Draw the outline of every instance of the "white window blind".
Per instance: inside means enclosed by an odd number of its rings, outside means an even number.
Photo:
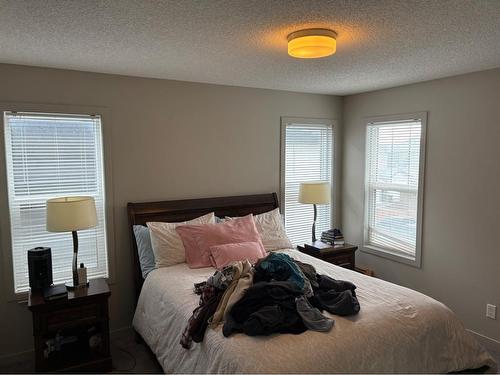
[[[299,245],[311,242],[311,230],[313,219],[313,205],[306,205],[298,202],[300,182],[315,181],[332,181],[333,130],[331,124],[304,124],[285,121],[282,127],[284,146],[282,165],[282,202],[284,201],[285,228],[292,243]],[[316,236],[320,238],[322,232],[331,229],[331,204],[326,205],[318,205],[318,214],[316,226]]]
[[[53,281],[57,283],[71,280],[72,275],[71,271],[73,246],[71,233],[50,233],[46,231],[46,200],[54,197],[83,195],[94,197],[97,211],[98,224],[95,228],[79,231],[79,247],[78,260],[86,265],[89,278],[108,277],[108,267],[106,243],[103,159],[101,129],[101,118],[97,116],[90,116],[5,112],[4,123],[12,249],[14,287],[16,294],[29,289],[27,258],[27,250],[39,246],[51,247],[52,251]]]
[[[372,123],[368,125],[367,130],[366,175],[365,180],[365,246],[372,246],[376,248],[414,261],[417,253],[417,231],[419,216],[419,188],[421,141],[422,137],[422,120],[415,119],[397,121]]]

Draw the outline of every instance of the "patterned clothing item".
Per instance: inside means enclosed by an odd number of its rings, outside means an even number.
[[[233,267],[229,266],[221,270],[217,270],[214,275],[209,277],[206,282],[198,283],[194,284],[194,290],[196,294],[200,295],[199,306],[193,312],[192,316],[189,318],[188,323],[183,332],[180,343],[184,348],[189,349],[193,342],[199,342],[203,341],[204,336],[209,320],[214,314],[225,291],[232,281],[233,277]]]
[[[232,263],[233,273],[233,279],[231,283],[225,291],[213,316],[209,320],[209,326],[213,328],[225,320],[227,312],[242,296],[247,289],[253,285],[253,265],[247,260]]]
[[[220,289],[226,289],[232,281],[233,279],[233,267],[231,266],[226,266],[221,270],[217,270],[214,274],[214,275],[209,277],[206,283]]]
[[[189,318],[188,323],[183,332],[180,343],[185,349],[189,349],[193,342],[202,342],[208,324],[208,320],[214,313],[223,294],[223,290],[220,290],[212,286],[205,286],[200,299],[200,305],[193,312],[192,316]]]

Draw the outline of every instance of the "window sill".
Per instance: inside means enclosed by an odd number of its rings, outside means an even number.
[[[16,302],[19,304],[27,304],[28,302],[29,293],[28,291],[24,291],[24,292],[15,293],[10,301],[11,302]]]
[[[419,268],[421,267],[421,263],[419,254],[417,253],[415,257],[398,252],[368,244],[363,244],[363,246],[360,250],[363,252],[367,253],[387,259],[397,262],[412,266],[412,267]]]

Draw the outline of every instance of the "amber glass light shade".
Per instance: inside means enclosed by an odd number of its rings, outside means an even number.
[[[302,30],[292,33],[288,37],[288,54],[293,57],[298,58],[319,58],[329,56],[336,52],[336,34],[334,31],[325,29],[308,29],[306,30]]]

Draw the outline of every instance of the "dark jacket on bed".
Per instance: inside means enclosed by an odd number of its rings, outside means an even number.
[[[323,310],[339,315],[352,315],[358,313],[360,308],[355,292],[356,286],[348,281],[335,280],[327,276],[317,274],[313,266],[294,260],[287,255],[278,253],[272,253],[255,265],[254,285],[247,289],[240,300],[236,302],[228,312],[223,328],[223,334],[227,337],[236,332],[241,332],[251,336],[268,335],[275,333],[288,333],[299,334],[309,329],[319,331],[329,331],[334,323],[332,319],[321,314]],[[230,283],[233,275],[227,266],[224,270],[218,271],[204,283],[196,284],[195,289],[200,296],[200,305],[194,310],[182,335],[181,344],[184,348],[189,348],[192,342],[202,342],[210,318],[214,313],[225,290]]]
[[[268,335],[274,333],[291,333],[298,334],[303,332],[307,329],[296,309],[296,297],[302,295],[302,290],[294,283],[290,281],[273,281],[269,282],[259,282],[247,289],[244,295],[231,309],[224,324],[223,333],[226,337],[236,332],[242,332],[250,336],[263,335]]]
[[[356,286],[352,283],[348,281],[338,280],[333,279],[325,275],[317,274],[315,268],[311,265],[294,260],[297,265],[301,270],[304,275],[308,278],[313,289],[313,296],[309,297],[311,304],[321,310],[326,310],[332,314],[344,316],[353,315],[359,312],[360,306],[355,293]]]
[[[275,333],[301,333],[308,328],[323,331],[331,329],[333,322],[327,323],[328,318],[318,322],[319,313],[316,309],[325,310],[333,314],[345,316],[358,313],[360,308],[355,292],[356,286],[348,281],[336,280],[324,275],[317,274],[313,266],[296,261],[296,267],[300,269],[300,274],[294,274],[293,267],[279,265],[279,257],[273,257],[274,267],[260,267],[261,263],[257,264],[255,269],[254,280],[268,280],[258,282],[248,289],[241,299],[237,302],[229,312],[223,328],[223,333],[226,337],[236,332],[242,332],[248,335],[267,335]],[[298,276],[307,278],[314,294],[308,298],[310,305],[301,300],[300,314],[296,302],[304,297],[304,290],[298,285],[305,285],[296,282]],[[295,280],[291,281],[290,274],[295,275]],[[313,321],[308,321],[308,317],[312,317]]]
[[[347,316],[357,314],[361,308],[355,292],[356,286],[348,281],[336,280],[324,275],[317,275],[317,278],[319,286],[318,288],[313,288],[314,294],[309,300],[311,304],[321,310],[325,310],[336,315]]]

